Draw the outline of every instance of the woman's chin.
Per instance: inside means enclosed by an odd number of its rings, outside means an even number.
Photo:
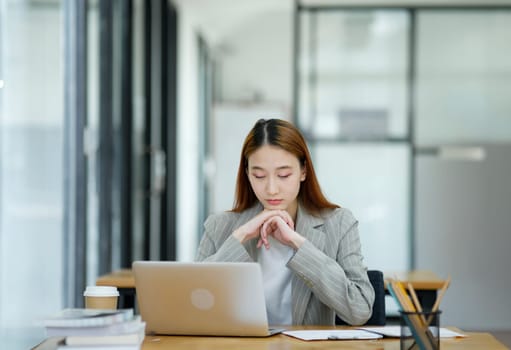
[[[287,208],[283,205],[265,205],[264,208],[266,210],[286,210]]]

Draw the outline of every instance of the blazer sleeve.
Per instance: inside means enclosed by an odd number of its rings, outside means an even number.
[[[241,242],[240,242],[232,236],[232,232],[233,220],[227,212],[222,214],[212,215],[204,222],[204,233],[198,248],[195,260],[198,261],[223,262],[252,262],[253,260]]]
[[[374,291],[367,275],[367,268],[364,266],[358,230],[358,223],[347,209],[336,210],[335,214],[325,222],[323,231],[326,236],[326,244],[324,251],[313,245],[310,241],[306,241],[288,263],[289,267],[299,275],[320,301],[331,308],[346,322],[353,325],[363,324],[371,317],[374,300]],[[330,255],[324,252],[332,249]]]

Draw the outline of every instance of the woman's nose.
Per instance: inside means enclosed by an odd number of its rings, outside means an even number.
[[[278,187],[275,180],[271,178],[270,178],[267,183],[267,192],[272,195],[278,193]]]

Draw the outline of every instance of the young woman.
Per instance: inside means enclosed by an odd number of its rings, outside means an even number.
[[[303,136],[291,123],[277,119],[260,119],[246,137],[242,150],[237,179],[234,208],[230,211],[210,216],[205,223],[205,231],[199,246],[196,260],[204,261],[258,262],[262,268],[269,325],[334,325],[336,314],[348,324],[357,325],[365,323],[371,317],[374,298],[374,291],[367,277],[367,270],[364,265],[356,220],[350,211],[329,202],[322,193],[316,177],[309,152]]]

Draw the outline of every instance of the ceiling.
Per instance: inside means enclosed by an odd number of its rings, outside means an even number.
[[[225,39],[229,34],[248,20],[269,11],[292,11],[294,0],[172,0],[180,10],[184,11],[197,25],[210,44],[214,45],[221,45]]]

